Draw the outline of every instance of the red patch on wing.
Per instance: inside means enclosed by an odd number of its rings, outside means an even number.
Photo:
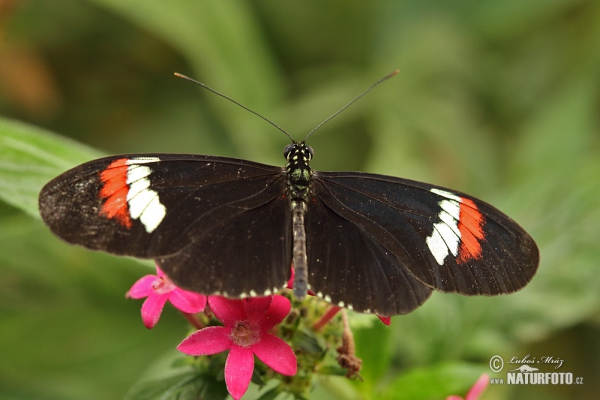
[[[482,249],[480,241],[484,239],[483,224],[484,220],[483,216],[473,201],[465,198],[461,198],[459,220],[458,226],[461,236],[461,241],[457,261],[459,263],[464,263],[472,259],[481,259],[482,255]]]
[[[129,159],[123,158],[114,161],[103,171],[100,174],[100,179],[103,184],[103,186],[99,193],[100,197],[106,200],[102,206],[101,210],[101,214],[109,218],[115,218],[120,224],[129,229],[132,225],[127,202],[127,196],[129,189],[127,182],[126,183],[128,166],[126,163]]]

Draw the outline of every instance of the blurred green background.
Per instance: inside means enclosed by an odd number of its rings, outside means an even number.
[[[0,0],[0,292],[0,399],[121,399],[133,384],[168,367],[174,348],[187,332],[186,322],[168,306],[158,327],[147,332],[138,316],[141,303],[123,299],[132,282],[150,270],[146,264],[67,246],[51,235],[36,215],[36,194],[45,181],[78,163],[102,154],[160,151],[225,155],[282,166],[286,137],[256,117],[214,95],[173,76],[177,71],[202,81],[273,120],[298,139],[374,81],[397,68],[402,72],[317,131],[309,141],[316,151],[313,167],[323,170],[361,170],[422,180],[462,190],[492,203],[521,223],[540,244],[542,264],[530,286],[517,294],[495,298],[470,298],[436,293],[424,306],[407,316],[395,317],[390,328],[377,325],[356,330],[358,353],[364,360],[362,385],[335,379],[320,380],[311,399],[372,399],[380,393],[397,393],[384,398],[440,398],[426,391],[436,370],[464,366],[501,378],[507,375],[490,373],[487,363],[492,355],[563,358],[561,371],[583,377],[583,386],[489,386],[482,399],[593,399],[600,390],[600,245],[600,2],[589,0],[440,0],[220,1],[65,0]],[[90,147],[65,142],[64,136]]]

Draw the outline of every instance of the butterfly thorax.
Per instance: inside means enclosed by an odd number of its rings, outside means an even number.
[[[288,176],[288,188],[290,192],[291,199],[300,199],[306,202],[308,198],[309,190],[309,185],[311,178],[313,172],[309,164],[314,154],[314,153],[311,147],[302,142],[303,143],[294,143],[287,146],[284,151],[284,155],[288,162],[286,165],[286,169]]]

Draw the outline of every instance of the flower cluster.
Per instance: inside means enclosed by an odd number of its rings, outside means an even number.
[[[291,376],[295,375],[297,368],[296,357],[290,346],[284,340],[269,332],[288,315],[292,304],[288,299],[280,295],[240,299],[230,299],[219,296],[206,296],[178,288],[163,272],[157,265],[155,275],[147,275],[138,280],[127,293],[127,297],[137,299],[146,298],[141,308],[142,320],[147,328],[153,328],[159,320],[164,306],[168,301],[185,315],[203,312],[208,302],[212,314],[225,326],[211,326],[198,330],[185,339],[177,348],[184,354],[193,356],[212,355],[229,350],[225,366],[225,378],[227,389],[234,399],[242,398],[248,387],[254,370],[254,356],[279,374]]]
[[[274,391],[285,390],[301,398],[312,385],[309,371],[326,362],[326,355],[337,349],[335,359],[341,367],[336,371],[329,366],[330,374],[359,377],[361,360],[354,355],[354,343],[346,315],[343,310],[341,319],[335,317],[340,315],[340,307],[327,305],[315,297],[310,297],[303,303],[296,302],[292,313],[292,303],[287,297],[280,295],[239,299],[231,299],[220,296],[207,296],[178,288],[161,270],[157,264],[156,275],[147,275],[138,280],[127,293],[127,297],[137,299],[146,298],[141,309],[142,321],[147,328],[152,328],[158,323],[165,304],[169,302],[184,315],[196,330],[181,342],[176,349],[188,356],[199,357],[193,363],[199,371],[200,376],[218,365],[228,393],[236,400],[242,398],[248,389],[251,379],[261,384],[274,376],[267,368],[282,376],[294,378],[278,377],[282,382]],[[482,376],[464,398],[468,400],[476,400],[487,384],[487,376]],[[390,325],[390,317],[378,317],[386,325]],[[202,390],[199,385],[196,396],[206,397]],[[316,337],[312,339],[304,333],[310,329]],[[459,396],[450,396],[446,400],[459,400]],[[218,381],[219,372],[211,376]],[[218,356],[208,363],[202,361]],[[317,321],[307,326],[305,321]],[[254,356],[262,363],[257,366]],[[218,354],[227,351],[226,357]],[[293,271],[289,286],[293,282]],[[306,307],[307,302],[314,307]],[[325,346],[318,346],[321,341]],[[300,369],[303,373],[297,375]]]

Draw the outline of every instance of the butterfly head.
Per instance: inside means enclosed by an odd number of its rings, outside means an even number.
[[[311,146],[306,145],[304,142],[295,142],[287,145],[284,149],[284,156],[289,163],[302,162],[308,164],[314,155],[314,151]]]

